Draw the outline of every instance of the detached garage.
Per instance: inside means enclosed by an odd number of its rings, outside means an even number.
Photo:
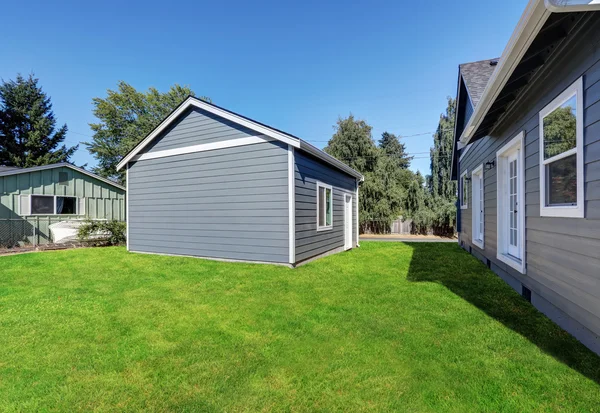
[[[293,265],[326,254],[358,247],[358,187],[364,176],[343,163],[299,138],[190,96],[119,163],[118,169],[127,168],[128,251],[232,260],[275,263]]]

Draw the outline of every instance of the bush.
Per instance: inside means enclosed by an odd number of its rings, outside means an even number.
[[[78,238],[82,241],[96,240],[105,242],[109,245],[120,245],[126,243],[126,222],[114,220],[108,221],[96,221],[88,220],[78,228]]]

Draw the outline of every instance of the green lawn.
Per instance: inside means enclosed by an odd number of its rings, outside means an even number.
[[[600,359],[544,317],[479,262],[453,244],[409,244],[364,242],[362,248],[319,260],[295,270],[275,266],[223,263],[184,258],[129,254],[122,248],[86,249],[0,257],[0,408],[4,411],[58,410],[147,411],[457,411],[600,411]]]

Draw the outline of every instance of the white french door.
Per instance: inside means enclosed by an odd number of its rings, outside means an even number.
[[[505,263],[514,269],[524,274],[526,273],[525,250],[525,196],[524,191],[525,187],[524,170],[524,133],[521,132],[496,153],[497,177],[497,259]]]
[[[519,151],[516,151],[507,157],[507,163],[508,165],[506,177],[508,181],[506,186],[508,190],[507,209],[508,217],[507,222],[508,226],[507,231],[508,236],[507,239],[508,243],[507,250],[508,254],[516,258],[520,259],[520,231],[523,231],[519,224],[519,216],[521,207],[521,203],[519,197],[519,184],[520,178]]]
[[[484,212],[484,180],[483,165],[480,166],[472,172],[472,190],[473,194],[472,199],[473,204],[472,207],[472,239],[474,244],[481,248],[484,248],[484,221],[485,217]]]

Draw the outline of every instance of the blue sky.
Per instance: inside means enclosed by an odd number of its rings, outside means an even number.
[[[44,89],[51,97],[59,123],[68,123],[68,144],[87,140],[91,134],[88,124],[95,121],[92,111],[92,97],[105,97],[107,89],[114,89],[121,79],[142,90],[152,86],[164,91],[174,83],[189,85],[199,95],[209,96],[216,104],[291,133],[323,147],[331,136],[337,118],[352,113],[372,125],[375,140],[385,131],[405,136],[434,131],[446,104],[446,96],[456,95],[457,64],[500,56],[526,4],[526,0],[483,1],[479,0],[411,2],[401,1],[247,1],[227,2],[183,1],[148,1],[59,2],[9,2],[3,6],[3,34],[0,50],[0,77],[11,80],[18,73],[35,73]],[[417,157],[413,162],[412,168],[429,174],[428,151],[433,141],[430,134],[405,139],[409,152]],[[95,161],[82,146],[73,159],[76,164],[94,165]]]

